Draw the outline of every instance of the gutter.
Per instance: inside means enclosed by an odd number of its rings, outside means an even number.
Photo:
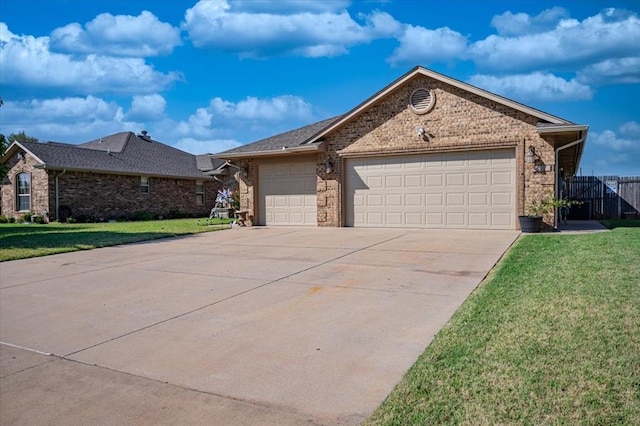
[[[235,159],[261,157],[274,156],[309,153],[321,152],[325,150],[325,142],[313,145],[290,147],[283,146],[281,150],[259,151],[253,151],[238,153],[230,153],[227,155],[212,155],[214,158]]]
[[[55,194],[56,214],[56,219],[59,223],[60,222],[59,209],[59,179],[58,181],[59,176],[64,175],[67,171],[65,167],[61,173],[57,173],[55,179]]]

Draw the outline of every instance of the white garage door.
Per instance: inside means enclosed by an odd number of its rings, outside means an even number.
[[[259,165],[259,223],[263,225],[294,225],[317,226],[316,162],[305,162],[303,163],[271,164]]]
[[[515,150],[494,150],[457,153],[352,159],[347,160],[346,175],[346,226],[367,227],[467,228],[486,229],[515,229]]]

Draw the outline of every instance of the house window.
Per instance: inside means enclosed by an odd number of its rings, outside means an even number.
[[[196,181],[196,201],[197,205],[204,205],[204,185],[203,181]]]
[[[142,176],[141,179],[141,193],[147,194],[147,192],[148,194],[150,189],[149,184],[149,178],[144,176]]]
[[[31,194],[30,175],[29,173],[21,173],[17,175],[16,184],[16,192],[17,196],[16,205],[16,211],[29,211],[30,209]]]

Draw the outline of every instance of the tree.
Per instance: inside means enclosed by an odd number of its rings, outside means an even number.
[[[17,133],[11,133],[8,138],[8,141],[9,145],[14,142],[38,142],[38,138],[26,135],[24,131],[21,131]]]

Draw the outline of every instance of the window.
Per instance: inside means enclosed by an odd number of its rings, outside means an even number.
[[[204,205],[204,185],[203,181],[196,181],[196,201],[197,205]]]
[[[17,196],[16,203],[16,211],[29,211],[30,209],[31,192],[30,189],[30,173],[21,173],[17,175],[16,184],[16,192]]]
[[[149,185],[149,178],[144,176],[142,176],[141,179],[141,193],[147,194],[148,193],[150,188]]]

